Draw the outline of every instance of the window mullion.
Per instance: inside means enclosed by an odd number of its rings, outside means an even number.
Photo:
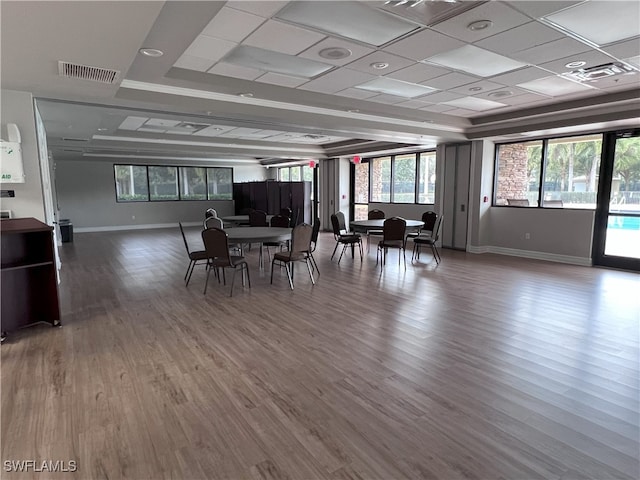
[[[543,207],[544,189],[544,183],[546,171],[547,164],[548,146],[548,139],[543,139],[542,147],[541,152],[541,161],[540,176],[538,196],[538,208]]]

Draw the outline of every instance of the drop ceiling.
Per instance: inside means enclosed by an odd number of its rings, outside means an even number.
[[[118,156],[247,163],[266,163],[401,149],[433,147],[439,143],[508,135],[585,130],[638,124],[640,105],[640,3],[636,1],[526,1],[501,2],[367,1],[90,2],[1,2],[2,88],[34,92],[54,157],[111,159]],[[119,71],[118,80],[113,85],[59,76],[57,66],[60,61]],[[139,52],[144,48],[162,50],[162,57],[150,57]]]

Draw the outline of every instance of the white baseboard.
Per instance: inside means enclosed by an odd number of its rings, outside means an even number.
[[[169,228],[177,228],[179,223],[175,222],[175,223],[150,224],[130,225],[105,226],[97,227],[84,227],[74,228],[74,233],[104,232],[107,231],[141,230],[146,229]],[[183,227],[202,226],[202,222],[182,222]]]
[[[504,247],[488,246],[470,246],[467,248],[467,252],[480,254],[483,253],[493,253],[503,255],[514,256],[569,264],[585,266],[592,266],[592,260],[589,258],[564,255],[542,252],[508,248]]]

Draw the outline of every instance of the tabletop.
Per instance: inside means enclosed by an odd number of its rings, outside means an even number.
[[[248,224],[249,222],[249,215],[230,215],[232,216],[227,216],[221,217],[222,220],[227,222],[239,224]],[[273,217],[273,215],[267,215],[267,221],[270,221],[271,217]]]
[[[364,220],[352,221],[350,224],[352,228],[369,229],[382,229],[385,219],[373,219],[371,220]],[[419,228],[424,226],[424,222],[416,220],[406,220],[406,228]]]
[[[287,240],[291,239],[292,228],[270,227],[237,227],[224,229],[228,236],[229,241],[233,243],[247,243],[270,242],[274,242]]]

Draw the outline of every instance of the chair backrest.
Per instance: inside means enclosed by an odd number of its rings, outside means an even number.
[[[307,253],[311,251],[311,241],[313,228],[310,224],[303,223],[293,228],[291,238],[291,245],[290,249],[291,255],[302,252],[307,252]]]
[[[249,226],[268,226],[267,220],[267,216],[266,212],[258,210],[253,210],[249,212]]]
[[[335,213],[335,214],[338,220],[339,227],[339,231],[342,233],[347,233],[348,231],[346,226],[346,222],[344,214],[340,211],[339,211]]]
[[[273,227],[278,227],[285,228],[289,227],[289,225],[290,219],[287,217],[283,215],[276,215],[271,218],[270,222],[270,226]]]
[[[184,231],[182,224],[179,221],[179,226],[182,236],[186,251],[187,251],[187,254],[190,254],[190,252],[188,244]]]
[[[368,218],[369,220],[378,219],[385,219],[385,214],[382,210],[376,209],[368,211]]]
[[[434,231],[434,228],[438,218],[438,214],[433,211],[427,211],[422,214],[422,218],[421,218],[424,223],[424,225],[421,230],[424,230],[432,232]]]
[[[314,221],[312,233],[311,242],[315,245],[317,242],[321,225],[320,219],[317,216]]]
[[[332,214],[330,218],[331,219],[332,229],[335,238],[337,239],[341,234],[339,220],[337,215],[336,214]]]
[[[226,232],[221,229],[213,227],[202,231],[202,238],[208,258],[213,259],[215,264],[218,266],[231,266],[231,261],[229,251],[228,238]]]
[[[443,218],[443,214],[437,217],[436,224],[435,223],[434,229],[432,232],[431,238],[433,242],[437,241],[439,237],[439,233],[441,226]]]
[[[399,240],[403,242],[405,237],[406,223],[405,219],[398,217],[391,217],[393,218],[386,219],[383,224],[383,242],[395,241]]]
[[[210,208],[206,210],[205,214],[205,218],[216,217],[218,217],[216,209]]]
[[[204,227],[205,229],[212,228],[216,228],[223,229],[223,222],[220,218],[216,217],[209,217],[205,219],[204,223]]]
[[[506,199],[507,203],[507,205],[512,206],[528,206],[530,205],[528,199],[508,199],[510,198]]]

